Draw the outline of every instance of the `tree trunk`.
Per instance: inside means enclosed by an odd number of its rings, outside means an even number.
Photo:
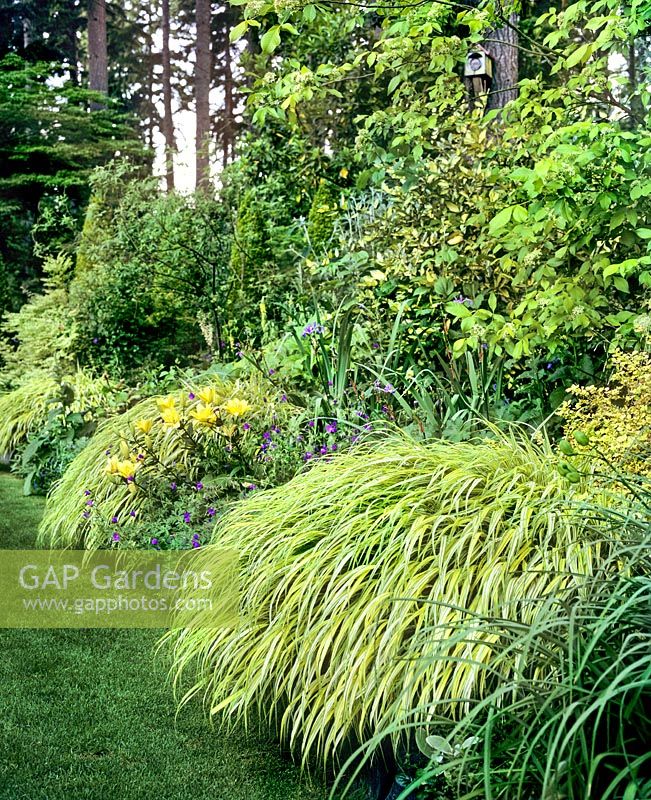
[[[108,64],[107,41],[106,14],[105,0],[88,0],[88,44],[89,66],[89,88],[93,91],[108,95]],[[91,110],[97,110],[105,107],[104,103],[91,103]]]
[[[227,14],[226,18],[227,22],[224,40],[224,116],[223,139],[223,166],[226,167],[233,155],[234,123],[234,94],[232,65],[231,61],[232,57],[230,43],[230,30],[229,17]]]
[[[23,40],[23,49],[26,50],[29,48],[32,43],[33,39],[32,34],[32,24],[30,19],[26,17],[22,18]]]
[[[174,189],[174,154],[175,150],[174,129],[172,110],[171,65],[169,42],[170,36],[170,17],[169,0],[162,0],[162,61],[163,93],[164,114],[163,119],[163,132],[165,140],[166,190],[171,193]]]
[[[77,36],[77,29],[76,25],[70,25],[67,32],[68,48],[70,63],[70,68],[69,66],[71,80],[77,85],[79,85],[80,81],[78,59]]]
[[[196,131],[195,143],[196,147],[196,188],[200,191],[207,191],[209,184],[209,160],[210,120],[209,97],[211,73],[211,0],[196,0],[196,50],[195,83]]]
[[[500,109],[518,96],[518,31],[519,15],[511,14],[508,19],[508,23],[501,28],[491,31],[487,36],[484,44],[492,59],[493,74],[492,83],[487,104],[487,110]]]
[[[636,41],[634,37],[629,41],[628,56],[628,65],[629,87],[631,118],[633,125],[644,118],[644,107],[639,89],[640,77],[638,70],[638,60],[636,48]]]

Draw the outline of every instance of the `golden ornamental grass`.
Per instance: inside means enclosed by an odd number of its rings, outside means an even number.
[[[11,452],[26,439],[30,432],[35,430],[44,425],[47,419],[49,409],[59,401],[60,384],[48,377],[40,377],[31,379],[18,388],[4,394],[0,395],[0,455]]]
[[[110,418],[101,423],[89,443],[76,457],[50,492],[37,540],[40,545],[55,548],[70,547],[99,548],[106,544],[103,526],[94,523],[100,516],[105,523],[115,516],[128,523],[145,516],[153,501],[140,485],[127,482],[117,466],[110,468],[111,457],[126,466],[136,457],[133,453],[134,437],[137,431],[146,432],[148,444],[142,461],[132,465],[139,479],[168,480],[166,469],[192,483],[201,472],[200,453],[179,433],[178,424],[181,417],[194,424],[194,439],[211,436],[210,429],[202,429],[196,418],[211,408],[218,397],[223,409],[236,420],[245,412],[262,409],[261,413],[273,413],[277,406],[265,399],[263,384],[250,379],[246,381],[229,380],[212,373],[197,386],[187,386],[164,397],[158,396],[145,399],[123,413]],[[291,414],[294,408],[288,404],[283,404],[282,413]],[[87,502],[90,496],[94,504],[92,511],[88,511]],[[197,397],[190,402],[188,395],[192,389]]]
[[[462,712],[461,699],[483,695],[491,681],[518,675],[525,654],[500,664],[498,676],[485,669],[495,637],[495,625],[485,635],[477,628],[476,619],[502,616],[530,623],[538,606],[526,599],[542,598],[577,585],[600,564],[600,543],[585,537],[568,504],[569,486],[556,472],[550,450],[509,436],[474,444],[437,441],[424,445],[400,436],[365,446],[318,465],[284,486],[249,497],[221,521],[202,557],[207,568],[220,547],[235,548],[241,553],[241,606],[243,621],[238,629],[197,628],[169,633],[165,640],[173,646],[177,686],[189,672],[194,685],[184,696],[204,695],[211,711],[226,723],[260,717],[279,725],[281,734],[305,761],[313,755],[328,760],[385,729],[398,712],[428,708],[423,724],[439,713],[452,718]],[[468,635],[459,635],[468,619]]]
[[[92,377],[80,369],[58,381],[46,374],[34,375],[17,388],[0,395],[0,455],[13,451],[25,441],[31,433],[36,432],[46,424],[50,410],[63,408],[62,397],[65,389],[71,393],[71,402],[68,410],[72,412],[81,412],[108,405],[112,388],[105,379]]]

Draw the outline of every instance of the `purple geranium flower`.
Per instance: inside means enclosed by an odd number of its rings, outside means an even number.
[[[331,423],[327,424],[325,429],[327,433],[332,434],[336,433],[337,431],[337,425],[336,421]]]
[[[156,537],[153,537],[150,541],[151,545],[156,546],[158,545],[159,541]]]
[[[185,523],[188,524],[191,522],[191,513],[186,511],[185,513],[184,511],[183,518]]]
[[[120,535],[116,530],[114,533],[113,531],[112,540],[115,542],[119,542],[120,540]]]
[[[214,516],[216,512],[215,508],[211,507],[210,506],[207,510],[207,515],[211,517],[213,517]]]
[[[314,322],[315,323],[310,323],[303,328],[302,337],[304,338],[310,336],[314,334],[320,334],[324,333],[324,328],[321,324]]]

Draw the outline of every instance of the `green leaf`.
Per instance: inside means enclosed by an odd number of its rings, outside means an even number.
[[[261,37],[260,44],[261,48],[264,53],[271,54],[279,45],[281,41],[280,30],[280,25],[276,25],[271,28]]]
[[[647,239],[651,239],[651,229],[649,228],[640,228],[636,230],[637,235],[641,238],[646,240]]]
[[[230,42],[234,42],[241,38],[248,31],[249,25],[249,20],[244,20],[237,25],[230,31],[229,38]]]
[[[507,225],[511,220],[514,206],[510,206],[501,210],[491,221],[489,227],[489,231],[493,233]]]
[[[566,68],[571,68],[580,63],[586,62],[592,53],[593,44],[589,43],[588,44],[584,44],[579,47],[566,59],[565,64]]]
[[[447,313],[454,317],[459,319],[463,319],[471,316],[470,310],[462,303],[453,303],[455,302],[446,304],[445,309]]]
[[[400,75],[395,75],[390,81],[387,90],[388,94],[392,94],[398,86],[402,79]]]

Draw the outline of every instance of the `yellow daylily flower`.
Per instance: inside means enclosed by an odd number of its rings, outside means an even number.
[[[200,400],[206,405],[214,403],[217,397],[215,389],[212,387],[205,387],[201,389],[198,389],[196,393]]]
[[[251,409],[251,405],[245,400],[237,398],[232,398],[225,403],[224,408],[225,412],[233,416],[241,416]]]
[[[133,478],[135,473],[139,467],[139,463],[130,460],[118,461],[116,472],[125,479]]]
[[[153,426],[153,420],[149,419],[140,419],[135,424],[137,429],[143,433],[148,434],[151,430]]]
[[[174,409],[176,404],[176,400],[174,396],[170,395],[165,398],[163,398],[157,401],[158,408],[162,412],[169,410]]]
[[[161,417],[165,425],[170,426],[177,426],[180,424],[181,418],[179,413],[177,409],[172,407],[162,410]]]
[[[200,404],[197,409],[191,412],[191,416],[200,424],[206,425],[210,425],[215,423],[217,419],[216,413],[211,407]]]
[[[120,462],[118,456],[112,456],[107,461],[106,471],[110,474],[115,474],[118,470],[118,466]]]

